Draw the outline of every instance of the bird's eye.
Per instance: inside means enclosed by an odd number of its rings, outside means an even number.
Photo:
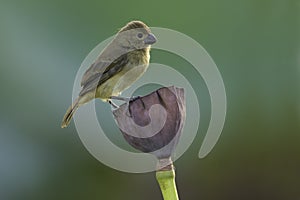
[[[137,36],[138,38],[142,38],[143,37],[143,33],[138,33]]]

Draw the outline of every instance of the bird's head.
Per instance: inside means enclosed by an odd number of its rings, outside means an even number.
[[[132,50],[148,48],[157,41],[157,40],[153,33],[151,33],[150,29],[147,25],[140,21],[131,21],[119,31],[116,37],[118,38],[115,38],[119,41],[121,46],[128,49]]]

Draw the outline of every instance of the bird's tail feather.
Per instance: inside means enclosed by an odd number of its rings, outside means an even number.
[[[62,121],[61,128],[64,128],[68,126],[74,114],[79,106],[78,102],[80,101],[77,98],[76,101],[70,106],[66,112]]]

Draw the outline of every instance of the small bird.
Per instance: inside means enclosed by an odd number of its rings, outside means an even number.
[[[157,39],[146,24],[140,21],[131,21],[120,30],[112,41],[108,44],[95,61],[87,70],[82,77],[81,84],[82,88],[77,98],[71,106],[67,110],[62,121],[61,127],[64,128],[68,126],[74,114],[78,107],[96,98],[98,98],[105,102],[107,102],[116,108],[116,106],[112,101],[112,99],[124,99],[118,96],[122,93],[121,92],[129,87],[144,74],[149,65],[151,45],[155,43]]]

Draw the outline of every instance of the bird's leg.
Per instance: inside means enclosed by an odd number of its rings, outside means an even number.
[[[113,99],[123,101],[127,102],[126,103],[126,109],[124,111],[126,114],[128,110],[128,113],[130,113],[129,107],[129,103],[131,98],[125,97],[115,96],[111,96],[109,101],[111,101],[111,99]],[[131,114],[129,114],[128,117],[131,117]]]
[[[131,112],[129,107],[129,103],[132,101],[136,100],[136,99],[140,98],[140,96],[132,97],[125,97],[115,96],[111,96],[110,99],[112,99],[124,101],[126,102],[126,110],[125,108],[124,112],[129,114],[125,114],[129,117],[132,117]]]
[[[131,97],[127,97],[115,96],[111,96],[110,99],[120,100],[123,101],[128,102],[133,101],[141,97],[139,96]]]
[[[110,100],[112,99],[107,100],[107,101],[112,107],[116,109],[120,107],[118,106],[114,103]]]
[[[115,96],[111,96],[110,99],[113,99],[123,101],[128,102],[132,99],[131,98],[125,97]]]

